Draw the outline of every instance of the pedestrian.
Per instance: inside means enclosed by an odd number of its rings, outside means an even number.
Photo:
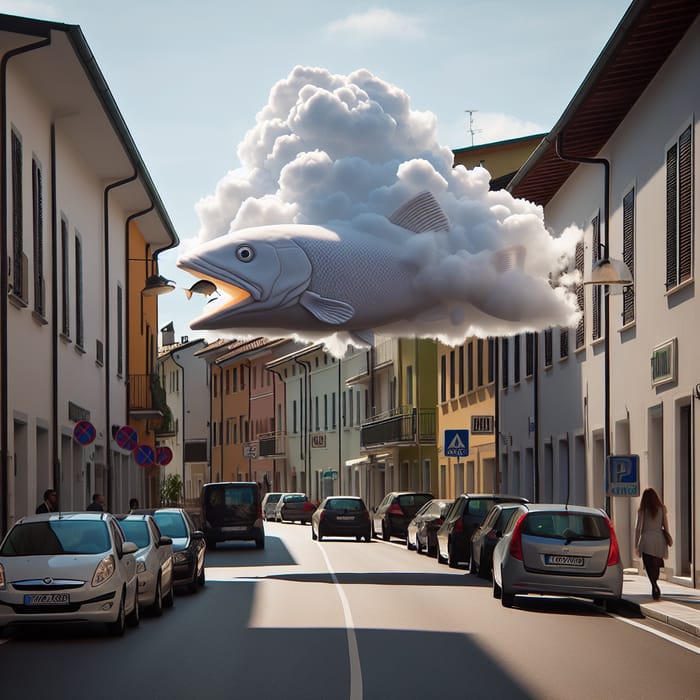
[[[87,507],[86,511],[91,511],[104,512],[104,508],[105,500],[103,496],[99,493],[95,493],[92,497],[92,501]]]
[[[35,511],[36,514],[53,512],[57,510],[57,492],[53,489],[47,489],[44,493],[44,499],[42,503],[38,505]]]
[[[668,526],[667,509],[656,492],[653,488],[646,488],[643,493],[637,515],[635,530],[635,550],[638,556],[641,554],[644,566],[652,588],[652,596],[655,601],[660,599],[660,589],[657,583],[664,559],[668,558],[668,548],[673,542]]]
[[[132,512],[137,509],[139,508],[139,502],[137,498],[131,498],[129,502],[129,506],[130,512]]]

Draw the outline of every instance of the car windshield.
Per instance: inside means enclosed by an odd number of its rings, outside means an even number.
[[[223,506],[227,508],[243,505],[251,505],[256,503],[256,496],[255,487],[246,485],[242,486],[236,485],[227,485],[208,489],[208,494],[207,503],[209,507],[219,507]]]
[[[364,505],[362,501],[358,499],[351,499],[336,498],[328,500],[324,508],[324,509],[333,510],[360,511],[364,510]]]
[[[140,548],[147,547],[150,541],[146,522],[142,520],[122,520],[119,524],[124,534],[126,540],[133,542]]]
[[[303,495],[292,495],[288,496],[285,496],[284,501],[284,502],[288,503],[292,503],[305,502],[307,498]]]
[[[529,513],[523,523],[522,534],[527,535],[569,540],[608,540],[611,534],[605,517],[588,514],[560,512],[556,513]]]
[[[153,516],[162,534],[168,537],[175,538],[183,538],[187,537],[187,530],[184,520],[180,514],[175,512],[156,512]]]
[[[57,520],[52,521],[24,523],[15,526],[8,535],[0,551],[1,556],[39,556],[69,554],[98,554],[110,550],[110,542],[106,523],[102,521]]]
[[[432,496],[429,494],[406,494],[398,496],[398,502],[401,507],[421,507],[431,500],[432,500]]]

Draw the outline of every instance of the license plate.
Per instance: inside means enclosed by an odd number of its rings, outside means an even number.
[[[342,521],[353,521],[355,520],[355,516],[337,516],[337,520]]]
[[[230,527],[226,527],[222,528],[223,533],[231,532],[235,532],[244,531],[247,529],[246,526],[234,526]]]
[[[545,564],[555,566],[559,566],[584,567],[584,557],[580,556],[556,555],[545,555]]]
[[[55,605],[68,605],[70,602],[70,597],[68,593],[44,593],[40,594],[26,594],[24,597],[24,606],[30,606]]]

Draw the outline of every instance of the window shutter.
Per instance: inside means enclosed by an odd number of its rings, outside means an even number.
[[[634,280],[634,241],[635,223],[634,214],[635,190],[633,189],[623,198],[623,260],[628,267]],[[623,294],[623,325],[632,322],[635,317],[635,298],[634,285],[624,287]]]
[[[569,329],[566,327],[560,327],[559,331],[560,345],[560,359],[568,358],[569,350]]]
[[[690,127],[684,131],[679,140],[678,187],[678,274],[680,283],[691,278],[692,274],[692,229],[691,225],[692,213],[692,156],[691,131]]]
[[[677,284],[677,270],[676,266],[677,254],[677,241],[676,237],[677,223],[677,144],[668,150],[666,162],[667,189],[666,196],[667,211],[666,215],[667,231],[666,240],[667,244],[666,255],[666,288],[670,289]]]
[[[594,341],[601,337],[601,303],[602,291],[600,285],[593,285],[593,304],[592,335]],[[593,242],[592,251],[592,263],[597,262],[600,258],[599,252],[600,250],[600,217],[598,214],[592,221],[593,234],[592,238]]]
[[[583,281],[581,282],[576,289],[578,307],[582,313],[576,329],[576,349],[583,347],[585,343],[585,298]],[[582,280],[584,269],[584,245],[581,240],[576,246],[575,259],[576,270],[578,271]]]
[[[552,354],[553,356],[552,347],[553,349],[552,340],[552,329],[550,328],[544,331],[544,350],[545,354],[544,365],[546,367],[552,367]]]

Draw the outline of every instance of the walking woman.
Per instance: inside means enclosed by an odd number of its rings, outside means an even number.
[[[655,601],[660,599],[660,590],[657,582],[664,559],[668,558],[668,547],[673,543],[668,527],[667,510],[654,488],[646,488],[643,493],[637,515],[635,530],[635,548],[637,555],[641,554],[644,565],[652,587],[652,596]]]

